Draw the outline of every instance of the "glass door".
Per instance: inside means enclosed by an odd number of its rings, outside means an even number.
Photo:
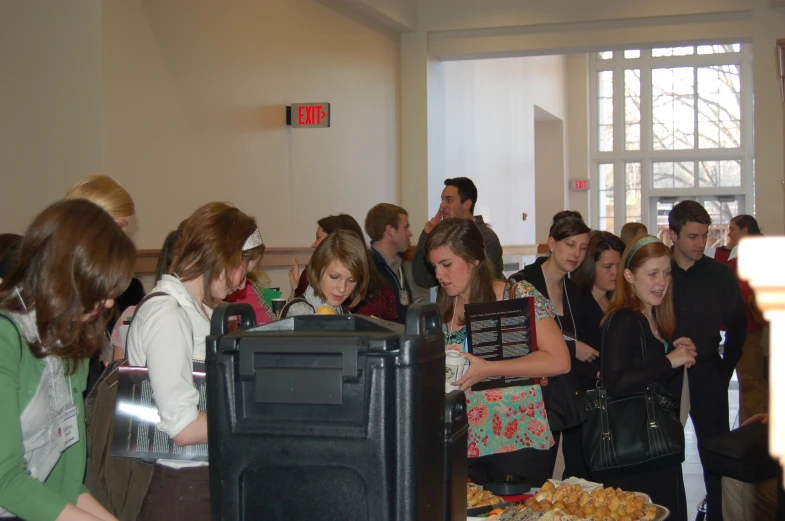
[[[740,195],[730,196],[711,196],[653,197],[649,206],[651,214],[649,222],[653,225],[649,228],[651,233],[659,238],[667,245],[671,245],[668,223],[668,215],[673,206],[683,200],[695,200],[701,203],[710,215],[712,223],[709,228],[709,235],[706,248],[713,248],[724,246],[727,239],[727,230],[731,218],[741,213],[740,209],[744,208],[744,196]]]

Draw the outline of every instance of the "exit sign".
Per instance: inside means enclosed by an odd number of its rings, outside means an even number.
[[[585,179],[570,179],[570,189],[573,191],[585,191],[589,189],[589,180]]]
[[[300,104],[292,104],[291,107],[287,107],[287,124],[294,128],[326,128],[330,127],[330,103],[302,103]]]

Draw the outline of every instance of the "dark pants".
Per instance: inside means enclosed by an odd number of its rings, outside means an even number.
[[[571,477],[575,477],[590,480],[590,477],[584,461],[583,454],[582,424],[559,432],[553,432],[553,437],[555,442],[554,446],[550,449],[552,459],[550,470],[550,475],[553,475],[558,454],[559,440],[563,437],[562,449],[562,453],[564,461],[564,471],[562,476],[555,476],[556,479],[565,479]]]
[[[689,370],[690,405],[690,414],[695,430],[699,451],[704,440],[729,431],[728,384],[728,378],[723,374],[722,359],[718,356],[697,362],[695,366]],[[707,495],[707,521],[722,521],[722,497],[721,476],[709,473],[704,469],[704,479]]]
[[[468,476],[475,482],[481,481],[488,476],[512,475],[525,477],[532,487],[541,487],[544,482],[551,477],[551,461],[550,451],[527,448],[516,451],[504,453],[494,454],[468,460]]]
[[[195,467],[179,469],[156,465],[148,491],[142,506],[139,521],[210,521],[209,467]]]

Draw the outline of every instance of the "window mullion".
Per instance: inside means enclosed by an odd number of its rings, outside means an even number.
[[[744,154],[741,164],[742,186],[749,196],[745,198],[745,213],[754,214],[755,185],[754,172],[754,133],[753,129],[754,117],[753,79],[752,66],[752,44],[742,44],[742,51],[741,73],[740,82],[741,110],[741,144]]]
[[[614,234],[620,235],[622,225],[626,222],[626,175],[625,162],[619,159],[614,162]]]
[[[614,153],[617,157],[614,168],[614,227],[619,234],[621,226],[626,220],[626,179],[623,159],[619,159],[619,154],[626,150],[625,106],[624,63],[620,58],[614,71],[613,84],[613,99],[614,111],[613,115],[614,137]]]
[[[641,78],[641,177],[641,221],[651,230],[656,230],[657,226],[656,218],[651,222],[651,211],[649,203],[649,194],[652,184],[652,171],[651,154],[653,146],[652,139],[652,66],[651,50],[642,51]]]
[[[699,90],[698,81],[698,67],[694,65],[693,70],[693,113],[694,121],[693,134],[694,138],[693,149],[696,150],[700,149],[699,117],[699,99],[698,94]],[[697,169],[696,171],[696,181],[694,186],[698,187],[697,178]]]

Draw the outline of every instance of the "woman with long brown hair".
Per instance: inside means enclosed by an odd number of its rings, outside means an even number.
[[[107,317],[116,297],[129,285],[135,262],[135,246],[105,211],[87,200],[55,202],[35,218],[22,239],[18,262],[0,285],[0,443],[0,517],[15,516],[30,521],[75,520],[90,521],[115,519],[82,486],[87,460],[83,394],[87,384],[88,360],[103,347]]]
[[[550,255],[538,259],[509,278],[517,281],[526,280],[550,302],[556,314],[556,321],[566,340],[571,357],[570,374],[542,382],[546,410],[555,441],[552,451],[552,472],[558,455],[560,438],[565,440],[561,445],[564,461],[564,477],[588,478],[581,450],[581,423],[586,420],[579,389],[593,387],[599,367],[594,361],[598,355],[597,345],[589,342],[594,337],[587,319],[587,307],[579,288],[568,276],[583,264],[589,239],[589,229],[579,212],[565,210],[554,214],[547,241]]]
[[[192,359],[205,358],[205,341],[210,332],[212,305],[245,284],[246,275],[255,268],[264,253],[264,244],[254,219],[229,204],[214,202],[200,207],[183,224],[169,273],[163,276],[147,299],[138,306],[128,332],[127,355],[132,366],[147,366],[154,397],[161,420],[157,427],[181,446],[207,443],[207,414],[198,411],[199,393],[194,386]],[[159,459],[156,463],[149,489],[139,516],[146,521],[171,519],[176,512],[182,518],[197,520],[210,520],[208,469],[206,464]]]
[[[589,234],[589,242],[584,261],[572,275],[572,280],[581,288],[586,306],[587,335],[585,340],[588,345],[598,348],[601,344],[600,327],[600,322],[610,306],[613,295],[620,277],[620,264],[625,245],[620,238],[610,232],[595,230]]]
[[[491,376],[543,377],[563,374],[569,371],[570,359],[565,342],[555,321],[552,305],[528,282],[511,283],[510,288],[505,281],[494,280],[493,268],[486,255],[483,237],[473,220],[449,217],[436,225],[428,235],[425,245],[425,255],[433,266],[440,285],[437,292],[437,303],[442,315],[446,351],[459,351],[470,364],[464,376],[454,384],[467,392],[469,426],[468,455],[470,459],[469,474],[479,479],[487,474],[525,475],[533,486],[539,486],[550,477],[550,451],[553,440],[546,416],[539,384],[509,387],[472,392],[471,386]],[[510,293],[516,298],[530,297],[534,299],[538,350],[519,358],[500,361],[488,361],[464,352],[466,330],[463,311],[466,304],[498,301],[510,298]]]
[[[655,237],[644,236],[626,248],[623,258],[623,279],[618,281],[613,299],[603,322],[604,331],[601,354],[601,376],[609,395],[617,397],[643,391],[648,385],[659,384],[679,404],[684,367],[688,368],[695,364],[695,347],[690,339],[683,337],[674,340],[675,320],[671,283],[671,251]],[[606,486],[620,487],[648,494],[653,502],[668,507],[674,520],[686,521],[687,517],[685,493],[681,465],[677,463],[663,468],[643,471],[632,469],[624,474],[603,480]],[[644,362],[642,348],[647,356]]]

